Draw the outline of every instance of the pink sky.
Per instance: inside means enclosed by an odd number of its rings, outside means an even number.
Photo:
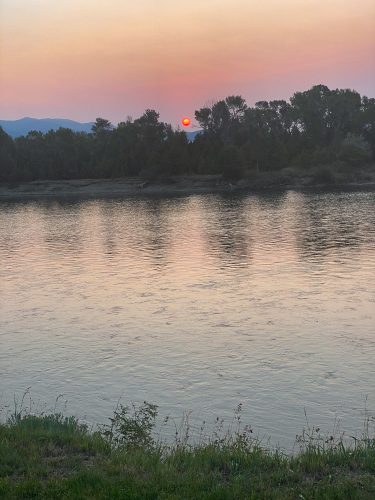
[[[115,123],[129,116],[138,117],[146,107],[159,110],[162,119],[175,125],[183,115],[193,116],[195,110],[207,103],[232,94],[242,94],[251,105],[258,100],[290,97],[296,90],[304,90],[320,82],[332,87],[353,88],[366,95],[375,96],[375,0],[84,0],[0,0],[0,119],[15,119],[25,116],[69,118],[88,122],[99,116],[106,117]]]

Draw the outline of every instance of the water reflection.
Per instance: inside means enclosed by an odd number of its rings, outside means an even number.
[[[339,255],[341,248],[344,256],[349,257],[347,252],[356,251],[361,244],[367,242],[365,237],[370,225],[370,219],[374,217],[369,213],[367,203],[371,195],[367,193],[367,197],[358,195],[354,198],[348,195],[336,195],[333,199],[331,195],[322,195],[312,199],[300,195],[296,209],[296,229],[297,243],[302,259],[308,258],[321,259],[330,257],[333,248]]]
[[[85,207],[78,203],[71,204],[56,202],[46,204],[42,205],[41,210],[39,227],[42,232],[46,248],[52,253],[62,256],[69,254],[81,254],[84,244],[84,232],[82,231]],[[61,212],[64,212],[64,218],[60,217]]]
[[[249,221],[247,201],[245,197],[232,198],[222,197],[212,197],[214,198],[204,200],[201,207],[202,211],[202,227],[206,244],[206,252],[216,257],[220,267],[246,265],[251,258],[251,219]]]

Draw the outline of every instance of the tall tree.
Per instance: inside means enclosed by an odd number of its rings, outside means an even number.
[[[0,125],[0,182],[4,181],[15,180],[17,176],[16,167],[16,150],[14,142],[10,136],[3,130]]]

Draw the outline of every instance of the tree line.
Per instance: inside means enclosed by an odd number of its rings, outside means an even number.
[[[147,109],[142,116],[134,120],[130,118],[114,127],[107,119],[97,118],[90,133],[78,132],[63,128],[45,133],[34,131],[14,140],[0,128],[0,182],[16,182],[44,179],[112,178],[130,176],[139,176],[150,180],[166,176],[185,174],[221,174],[224,178],[236,180],[252,173],[279,171],[288,167],[305,170],[321,165],[332,165],[344,169],[357,169],[363,165],[375,162],[375,99],[362,96],[354,90],[344,89],[330,90],[327,86],[317,85],[306,91],[295,93],[288,102],[284,100],[260,101],[251,108],[241,96],[231,96],[195,111],[195,117],[201,129],[193,141],[189,141],[184,131],[173,129],[171,125],[160,121],[158,112]]]

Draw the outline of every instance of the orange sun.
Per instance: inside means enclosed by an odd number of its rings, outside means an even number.
[[[184,117],[182,120],[182,125],[185,126],[189,126],[191,122],[191,121],[188,117]]]

